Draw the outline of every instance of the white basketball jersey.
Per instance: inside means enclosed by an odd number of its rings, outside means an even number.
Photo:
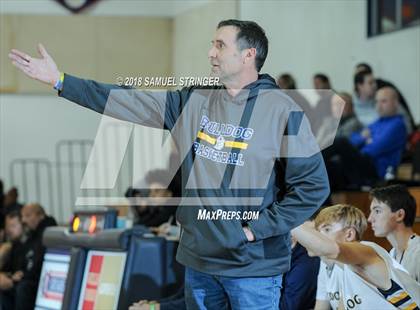
[[[420,301],[420,285],[411,278],[401,265],[392,259],[388,252],[376,244],[371,242],[361,242],[361,243],[372,247],[385,262],[389,272],[393,285],[398,288],[385,297],[375,286],[367,282],[351,269],[350,265],[344,265],[343,270],[343,279],[342,286],[344,309],[357,310],[366,310],[411,309],[419,309]]]
[[[316,299],[319,300],[324,300],[329,301],[330,305],[333,310],[337,310],[339,308],[340,296],[340,284],[342,280],[343,274],[342,270],[339,266],[335,264],[330,268],[321,260],[320,267],[318,277]]]

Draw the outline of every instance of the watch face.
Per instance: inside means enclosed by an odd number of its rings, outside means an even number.
[[[98,0],[56,0],[57,2],[69,10],[74,13],[77,13],[83,10]]]

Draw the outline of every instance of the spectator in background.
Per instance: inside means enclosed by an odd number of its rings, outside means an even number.
[[[142,197],[153,198],[153,205],[148,205],[145,198],[145,203],[134,206],[134,210],[137,217],[136,224],[151,227],[156,227],[162,224],[170,222],[169,224],[175,224],[175,214],[177,206],[175,205],[168,205],[168,201],[173,197],[180,197],[176,194],[178,185],[175,181],[171,182],[168,188],[165,188],[164,181],[169,179],[168,172],[165,170],[152,170],[145,176],[145,184],[147,184],[148,189],[144,190],[133,189],[129,189],[126,194],[127,197],[138,197],[140,202]]]
[[[284,73],[279,76],[277,80],[277,84],[281,90],[289,96],[295,103],[299,105],[304,112],[310,122],[312,127],[313,121],[313,109],[309,103],[302,94],[298,91],[296,82],[292,75],[288,74],[289,73]]]
[[[362,131],[352,135],[351,140],[352,144],[359,148],[364,153],[370,156],[373,160],[378,174],[382,179],[385,175],[387,168],[391,167],[395,171],[400,162],[402,153],[404,149],[407,138],[407,133],[403,118],[398,112],[399,103],[396,91],[390,87],[384,87],[377,92],[376,97],[376,108],[379,118]]]
[[[5,225],[6,235],[10,245],[10,250],[6,258],[4,257],[5,260],[0,273],[0,309],[32,309],[33,304],[26,304],[27,298],[26,283],[23,279],[23,271],[25,268],[25,259],[26,251],[24,246],[26,239],[20,214],[18,211],[14,210],[7,214],[5,218]]]
[[[22,209],[23,205],[18,202],[19,198],[19,193],[17,188],[16,187],[12,187],[6,194],[4,200],[4,210],[5,214],[10,212],[14,210],[20,211]]]
[[[349,138],[353,133],[361,130],[363,126],[354,113],[352,99],[351,95],[345,92],[341,92],[332,96],[330,105],[331,109],[331,116],[326,118],[320,127],[316,136],[318,144],[321,146],[326,146],[332,142],[335,137],[344,137]],[[344,107],[342,105],[344,101]]]
[[[394,88],[386,87],[378,91],[376,95],[377,107],[380,118],[361,131],[352,135],[350,141],[345,138],[337,138],[334,142],[332,146],[324,150],[323,153],[329,176],[332,190],[342,189],[351,186],[371,185],[380,179],[384,179],[386,172],[390,169],[395,171],[400,162],[402,153],[405,147],[407,135],[402,115],[397,114],[398,108],[398,98]]]
[[[52,226],[56,226],[57,224],[54,218],[47,216],[42,206],[36,203],[32,203],[24,206],[21,211],[22,221],[28,230],[28,238],[24,244],[24,265],[22,271],[22,280],[25,285],[25,304],[34,306],[37,288],[41,271],[43,258],[45,251],[42,241],[43,234],[46,228]]]
[[[278,85],[280,89],[285,90],[297,89],[296,81],[295,80],[291,74],[287,73],[280,74],[277,80],[277,85]]]
[[[293,310],[298,309],[300,310],[313,309],[315,302],[315,298],[317,290],[317,277],[320,263],[320,259],[317,257],[309,257],[307,250],[292,237],[292,248],[291,265],[290,270],[283,275],[283,279],[282,290],[279,309],[284,310]]]
[[[354,77],[354,89],[355,93],[353,97],[354,109],[356,115],[363,125],[367,126],[377,120],[378,116],[377,111],[375,107],[375,95],[377,88],[376,82],[372,73],[367,71],[362,71],[357,73]]]
[[[416,128],[416,125],[412,114],[406,100],[396,86],[391,83],[391,82],[384,80],[380,78],[376,78],[375,81],[376,81],[377,89],[380,89],[384,87],[391,87],[395,89],[398,95],[398,99],[400,104],[400,113],[404,116],[407,132],[410,133]],[[366,63],[358,63],[355,68],[355,75],[361,71],[365,71],[373,74],[373,71],[370,65]]]
[[[332,88],[329,78],[324,74],[318,73],[313,76],[313,86],[319,96],[319,99],[314,109],[313,124],[312,128],[314,133],[317,134],[319,129],[323,123],[325,119],[331,116],[331,98],[333,93],[330,91]]]
[[[371,224],[376,237],[386,237],[393,247],[390,252],[391,256],[404,267],[415,280],[420,283],[420,237],[414,233],[413,228],[416,215],[416,202],[414,198],[403,185],[389,185],[391,186],[373,189],[371,192],[372,201],[370,207],[370,214],[368,220]]]

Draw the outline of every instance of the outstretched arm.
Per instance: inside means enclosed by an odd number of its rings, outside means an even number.
[[[60,88],[59,95],[82,106],[97,112],[103,114],[126,121],[152,127],[161,128],[165,125],[169,130],[174,125],[181,111],[181,103],[186,101],[189,90],[183,91],[160,92],[140,91],[116,85],[100,83],[92,80],[86,80],[65,74],[62,86]],[[21,51],[14,49],[9,53],[9,57],[14,65],[26,75],[31,78],[53,86],[55,86],[60,79],[61,75],[54,60],[48,53],[41,43],[37,47],[41,58],[32,57]]]

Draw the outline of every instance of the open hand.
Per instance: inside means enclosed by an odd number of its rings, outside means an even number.
[[[60,77],[60,72],[58,69],[56,64],[52,58],[47,52],[42,44],[38,44],[38,51],[42,58],[35,58],[30,56],[25,53],[15,49],[12,49],[9,54],[9,58],[12,60],[12,64],[22,71],[26,75],[34,79],[50,85],[54,86]]]

